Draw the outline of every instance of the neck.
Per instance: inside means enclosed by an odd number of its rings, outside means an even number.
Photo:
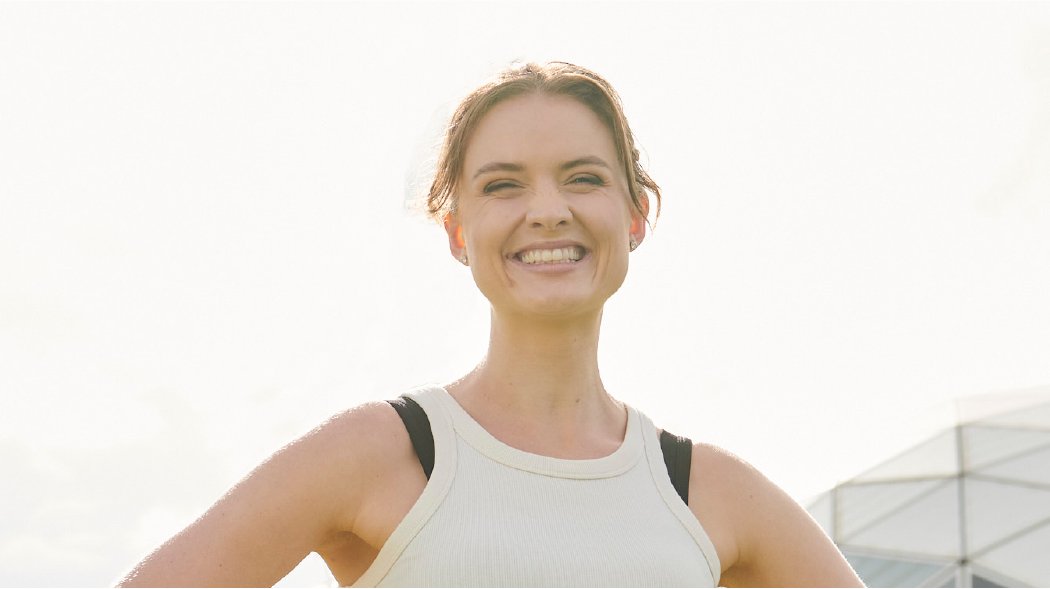
[[[601,312],[575,319],[545,322],[534,317],[520,317],[501,315],[493,311],[488,353],[485,359],[468,375],[446,388],[486,429],[499,431],[507,438],[547,440],[546,452],[559,452],[558,448],[578,447],[589,437],[592,450],[604,445],[605,450],[622,440],[625,415],[623,407],[604,391],[597,365],[597,350]]]

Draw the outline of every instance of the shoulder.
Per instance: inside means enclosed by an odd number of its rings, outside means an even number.
[[[333,415],[307,433],[277,451],[261,468],[270,468],[273,472],[269,478],[297,482],[304,493],[313,498],[317,506],[328,506],[336,511],[330,515],[334,521],[336,530],[351,531],[361,509],[370,501],[375,482],[386,477],[390,471],[403,467],[414,457],[414,451],[402,421],[394,409],[384,401],[365,403]]]
[[[747,533],[751,530],[743,524],[749,523],[756,508],[778,507],[779,494],[783,492],[750,463],[728,450],[713,444],[698,442],[693,445],[690,479],[690,506],[697,509],[717,506],[718,511],[732,541],[728,565],[741,561],[754,538]],[[699,501],[693,502],[694,492]]]
[[[332,467],[343,465],[351,468],[356,465],[367,463],[388,444],[398,440],[399,428],[404,429],[396,412],[387,402],[368,402],[331,416],[310,431],[279,450],[274,456],[289,452],[299,454],[301,458],[316,458]]]
[[[755,500],[756,496],[771,493],[776,486],[751,464],[732,452],[716,445],[698,441],[693,446],[690,483],[698,485],[702,493],[714,496],[724,507],[733,510],[747,511],[747,502]]]
[[[289,442],[275,451],[249,474],[247,480],[263,474],[273,477],[281,477],[300,482],[317,482],[321,479],[356,472],[362,467],[371,464],[375,456],[391,443],[397,441],[400,422],[395,410],[384,402],[369,402],[334,414],[306,433]]]
[[[782,489],[747,461],[727,450],[708,443],[695,443],[693,450],[690,484],[690,507],[699,518],[703,517],[712,521],[726,551],[721,582],[725,586],[860,586],[861,582],[834,544],[808,513]]]
[[[340,455],[351,457],[356,461],[363,461],[368,454],[381,451],[389,444],[398,442],[402,436],[407,439],[402,421],[392,406],[384,401],[374,401],[362,404],[333,415],[293,443],[307,445],[316,450],[334,451]]]
[[[366,466],[379,466],[385,461],[380,458],[388,458],[393,454],[413,452],[404,424],[394,408],[386,401],[374,401],[362,404],[333,415],[289,446],[303,445],[303,451],[318,458],[330,467],[357,471]]]

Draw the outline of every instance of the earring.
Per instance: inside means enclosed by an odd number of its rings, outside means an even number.
[[[466,252],[462,252],[458,257],[457,259],[465,266],[469,266],[468,260]]]
[[[637,239],[632,236],[630,239],[629,243],[629,247],[632,252],[637,248],[639,244],[637,240]]]

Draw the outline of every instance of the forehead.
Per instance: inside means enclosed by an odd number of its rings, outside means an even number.
[[[572,97],[536,93],[509,99],[498,104],[483,116],[467,144],[464,161],[464,172],[467,178],[480,166],[493,161],[539,165],[560,163],[588,155],[597,155],[612,164],[618,160],[611,133],[591,109]]]

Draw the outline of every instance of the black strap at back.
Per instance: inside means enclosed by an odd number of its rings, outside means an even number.
[[[674,435],[665,430],[660,434],[660,443],[666,468],[674,487],[684,502],[688,505],[689,485],[691,463],[692,441],[688,438]]]
[[[435,457],[433,436],[429,420],[424,410],[411,398],[402,396],[394,400],[388,400],[400,416],[409,434],[411,441],[428,481],[431,476],[434,466]],[[671,434],[665,430],[661,433],[660,442],[666,468],[672,483],[682,500],[687,504],[691,463],[692,442],[687,438]]]
[[[386,401],[398,412],[408,432],[413,446],[422,466],[427,479],[429,479],[433,470],[435,458],[433,436],[429,420],[425,412],[417,402],[402,395],[399,399]]]

